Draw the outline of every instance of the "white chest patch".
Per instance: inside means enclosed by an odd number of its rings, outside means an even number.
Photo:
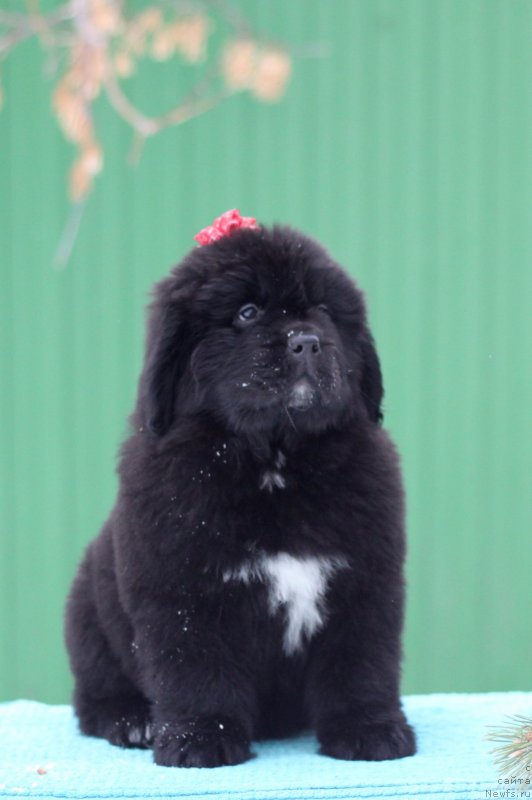
[[[286,621],[283,643],[283,648],[287,654],[292,654],[300,648],[305,637],[310,638],[323,624],[325,612],[324,599],[329,579],[337,569],[348,566],[344,558],[322,557],[309,557],[297,558],[286,553],[280,553],[272,556],[262,555],[255,561],[246,563],[237,569],[225,572],[223,576],[224,581],[241,580],[246,583],[256,579],[268,583],[268,600],[270,613],[275,613],[281,608],[285,609]]]

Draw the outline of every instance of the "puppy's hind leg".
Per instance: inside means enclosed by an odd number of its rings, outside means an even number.
[[[112,651],[100,625],[93,599],[87,559],[82,564],[74,582],[67,602],[65,620],[65,638],[75,682],[73,701],[75,710],[78,717],[80,730],[87,735],[104,738],[114,745],[125,747],[150,747],[152,742],[150,708],[149,703],[125,674],[118,660]]]

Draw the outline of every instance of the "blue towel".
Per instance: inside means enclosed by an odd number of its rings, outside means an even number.
[[[442,694],[405,697],[404,707],[417,732],[419,751],[415,756],[396,761],[380,762],[345,762],[318,755],[314,736],[257,744],[253,747],[257,757],[242,765],[209,769],[183,769],[159,767],[153,764],[151,751],[127,750],[114,747],[102,740],[79,735],[71,707],[52,706],[25,700],[0,704],[0,798],[180,798],[220,798],[224,800],[309,800],[382,797],[403,799],[434,798],[441,800],[483,800],[502,796],[507,789],[517,792],[507,797],[532,797],[532,784],[518,786],[501,783],[490,753],[493,744],[485,739],[488,726],[501,724],[507,714],[532,714],[532,693]]]

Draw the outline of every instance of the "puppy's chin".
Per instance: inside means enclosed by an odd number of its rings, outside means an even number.
[[[300,412],[308,411],[317,401],[317,392],[308,379],[304,377],[296,381],[288,395],[287,406],[289,409]]]
[[[247,436],[259,436],[271,439],[277,439],[284,436],[301,438],[315,435],[344,423],[351,407],[349,391],[348,386],[343,386],[341,391],[330,392],[307,377],[300,377],[283,389],[270,390],[245,393],[227,394],[222,401],[217,404],[218,418],[222,410],[224,424],[235,433]]]

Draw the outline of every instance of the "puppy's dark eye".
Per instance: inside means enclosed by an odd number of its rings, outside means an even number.
[[[330,312],[328,307],[324,304],[321,304],[317,306],[317,309],[321,312],[326,314],[330,316]]]
[[[239,321],[245,323],[250,322],[256,319],[259,314],[259,308],[253,304],[246,304],[240,308],[237,316]]]

